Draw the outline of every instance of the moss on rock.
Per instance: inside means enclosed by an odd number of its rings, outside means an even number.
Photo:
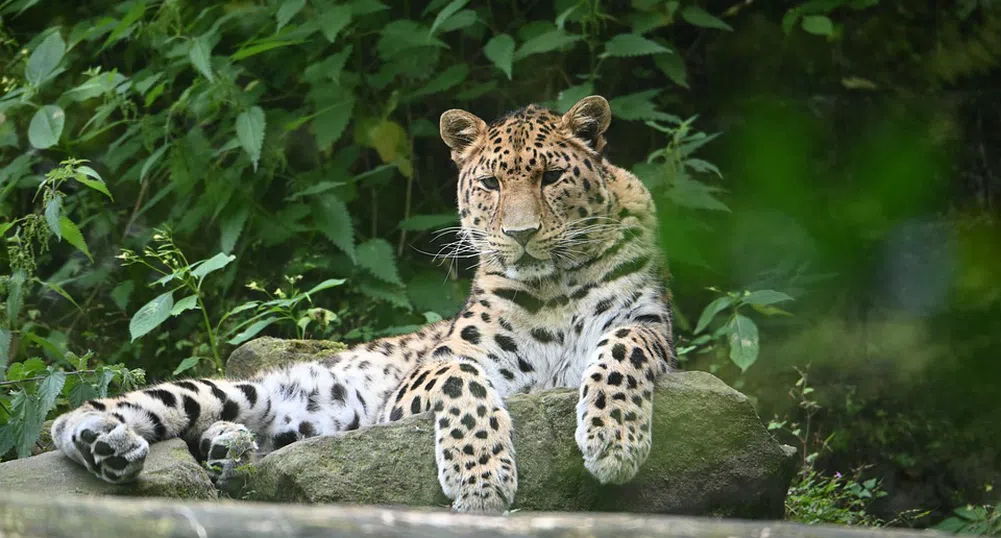
[[[246,342],[231,353],[226,366],[226,377],[244,379],[266,370],[292,363],[313,360],[322,360],[347,349],[343,343],[323,340],[288,340],[269,337],[263,337]]]

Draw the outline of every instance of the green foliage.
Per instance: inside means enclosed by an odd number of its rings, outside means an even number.
[[[951,516],[933,527],[937,530],[959,534],[967,534],[989,536],[1001,536],[1001,502],[996,505],[984,505],[976,506],[972,505],[956,508]]]

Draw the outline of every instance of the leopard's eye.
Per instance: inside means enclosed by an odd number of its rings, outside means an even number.
[[[543,173],[541,184],[544,187],[556,183],[560,179],[565,170],[551,170]]]
[[[488,176],[488,177],[479,178],[481,183],[486,189],[493,191],[499,190],[500,185],[496,177]]]

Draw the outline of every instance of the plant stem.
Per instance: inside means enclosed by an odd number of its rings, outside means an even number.
[[[216,336],[208,316],[206,308],[200,292],[197,289],[195,290],[199,307],[203,315],[203,321],[208,335],[209,343],[216,369],[218,373],[223,373],[222,362],[217,349]]]
[[[45,380],[49,376],[37,376],[35,377],[27,378],[19,380],[6,381],[0,382],[0,387],[7,386],[16,385],[25,383]],[[76,370],[78,371],[67,372],[65,373],[72,375],[90,374],[97,373],[97,370]]]

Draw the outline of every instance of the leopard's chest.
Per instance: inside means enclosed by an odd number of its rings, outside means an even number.
[[[495,327],[497,331],[485,367],[502,395],[559,387],[575,387],[579,385],[583,372],[603,337],[626,318],[628,313],[647,298],[646,283],[633,281],[601,286],[597,285],[571,288],[564,294],[552,295],[544,300],[539,308],[504,308],[498,312],[503,323]]]

